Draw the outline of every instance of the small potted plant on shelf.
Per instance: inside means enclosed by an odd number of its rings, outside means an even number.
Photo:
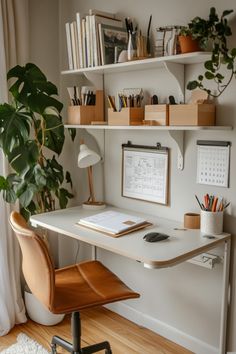
[[[74,196],[63,186],[64,181],[72,186],[72,182],[69,172],[65,172],[54,154],[60,155],[65,141],[64,128],[60,114],[63,106],[53,95],[57,95],[57,87],[50,82],[36,65],[29,63],[24,67],[16,66],[7,73],[8,80],[14,80],[9,90],[12,97],[12,104],[5,103],[0,105],[0,145],[10,165],[10,173],[6,176],[0,176],[0,189],[3,193],[4,200],[9,203],[19,202],[21,214],[27,219],[33,214],[54,210],[57,198],[60,208],[65,208],[69,199]],[[55,324],[62,320],[62,316],[50,313],[26,290],[26,307],[32,319],[44,324]]]
[[[188,26],[193,38],[199,41],[199,45],[203,49],[211,46],[211,58],[204,63],[205,72],[199,75],[197,79],[188,83],[187,87],[190,91],[198,88],[207,92],[211,97],[219,97],[229,85],[236,73],[235,66],[236,48],[229,48],[228,41],[228,37],[232,35],[232,31],[228,23],[227,16],[231,14],[234,10],[227,10],[223,11],[222,15],[218,16],[214,7],[211,7],[208,21],[198,17],[192,20]],[[210,80],[215,86],[215,91],[205,85],[205,80]]]

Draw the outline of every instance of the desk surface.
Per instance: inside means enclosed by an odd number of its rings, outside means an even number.
[[[30,220],[33,226],[41,226],[48,229],[71,237],[93,245],[141,262],[145,264],[145,266],[153,268],[170,267],[182,262],[211,249],[230,238],[230,234],[224,233],[221,235],[217,235],[215,239],[209,239],[202,237],[199,230],[189,230],[185,231],[179,230],[174,230],[174,228],[179,228],[183,227],[180,223],[170,220],[130,211],[131,210],[120,209],[112,207],[108,207],[103,211],[114,210],[132,215],[137,215],[153,223],[153,225],[145,229],[131,233],[127,235],[117,238],[110,237],[99,232],[90,230],[76,224],[80,219],[101,212],[99,211],[93,212],[86,210],[80,207],[71,208],[32,216]],[[143,240],[143,236],[147,233],[153,231],[162,232],[170,236],[169,240],[153,243],[149,243]]]

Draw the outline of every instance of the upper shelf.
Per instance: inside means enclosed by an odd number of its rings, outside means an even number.
[[[165,66],[165,63],[190,64],[195,64],[202,63],[209,59],[212,53],[206,52],[193,52],[195,53],[180,54],[171,56],[159,57],[152,58],[148,59],[138,60],[125,62],[123,63],[111,64],[100,66],[79,69],[73,70],[67,70],[61,72],[65,75],[72,74],[80,74],[80,75],[88,73],[100,74],[122,72],[140,70],[153,69]]]
[[[208,130],[208,131],[212,130],[216,131],[217,130],[233,130],[232,126],[161,126],[155,125],[151,126],[139,125],[124,126],[104,125],[74,125],[64,124],[65,128],[89,129],[93,129],[114,130],[151,130],[172,131],[189,131]]]

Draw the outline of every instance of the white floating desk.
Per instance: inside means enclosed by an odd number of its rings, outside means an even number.
[[[30,220],[33,226],[40,226],[48,229],[68,236],[115,253],[135,260],[143,263],[145,267],[152,268],[157,268],[170,267],[183,262],[211,249],[221,244],[224,244],[224,259],[221,322],[219,350],[219,354],[225,354],[226,325],[228,305],[229,271],[230,251],[230,244],[231,236],[227,232],[217,236],[213,239],[209,239],[202,237],[199,230],[191,230],[183,231],[174,229],[183,227],[179,223],[170,220],[134,212],[127,210],[108,207],[104,210],[114,210],[139,216],[153,223],[153,225],[145,229],[117,238],[110,237],[99,232],[90,230],[84,227],[76,225],[80,218],[92,215],[99,212],[93,212],[77,207],[32,216]],[[171,236],[169,239],[164,241],[153,243],[149,243],[143,240],[143,236],[147,233],[152,231],[162,232]]]

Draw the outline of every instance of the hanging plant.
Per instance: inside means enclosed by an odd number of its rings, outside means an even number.
[[[220,18],[216,12],[216,8],[211,7],[209,16],[207,20],[197,17],[192,20],[188,26],[188,33],[190,32],[193,38],[198,40],[201,48],[205,48],[209,45],[212,49],[211,58],[204,63],[205,72],[199,75],[197,79],[189,82],[186,89],[193,90],[198,88],[207,92],[211,97],[219,97],[229,85],[236,73],[235,64],[236,52],[236,48],[230,49],[228,45],[228,37],[232,35],[232,31],[228,23],[227,16],[231,14],[234,10],[224,10]],[[207,80],[215,83],[215,90],[210,89],[207,85]],[[226,68],[227,70],[226,76],[224,73]]]
[[[42,72],[36,65],[29,63],[23,67],[17,65],[8,72],[7,79],[13,81],[9,90],[12,97],[12,104],[5,103],[0,105],[0,145],[10,165],[12,172],[6,177],[0,176],[0,191],[2,191],[4,200],[9,203],[14,203],[18,200],[20,204],[20,209],[23,216],[28,219],[30,215],[43,212],[55,210],[56,200],[57,199],[61,208],[65,208],[69,199],[74,196],[63,186],[64,182],[68,184],[72,187],[71,175],[68,171],[64,172],[63,168],[58,161],[56,155],[59,156],[63,148],[65,137],[64,132],[64,128],[60,114],[63,106],[54,96],[58,94],[56,86],[47,80],[46,76]],[[51,158],[48,150],[54,153]]]

